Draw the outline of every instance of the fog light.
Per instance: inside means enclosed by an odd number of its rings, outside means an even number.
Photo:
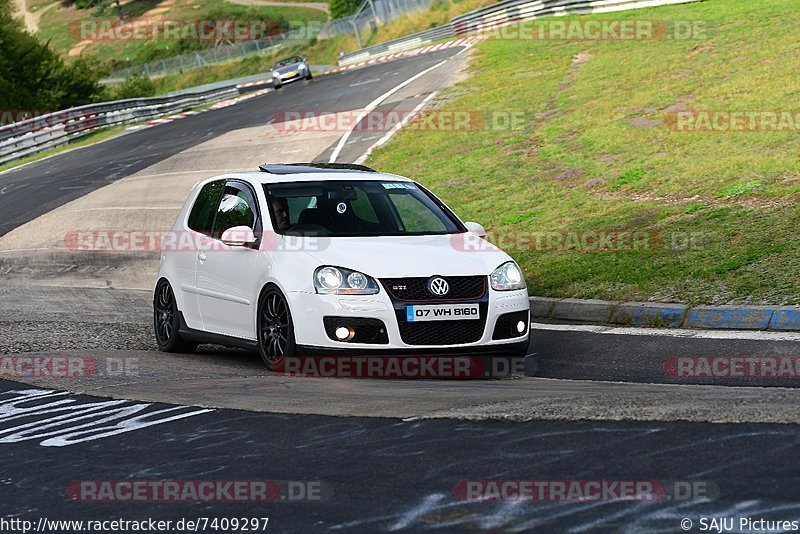
[[[349,341],[356,335],[353,329],[344,326],[340,326],[336,328],[334,333],[337,339],[341,341]]]
[[[525,331],[526,325],[524,321],[519,321],[516,326],[518,333],[522,333]]]

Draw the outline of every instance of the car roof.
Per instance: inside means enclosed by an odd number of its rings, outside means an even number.
[[[361,165],[339,164],[324,164],[311,163],[307,164],[265,164],[260,166],[261,171],[231,173],[225,174],[224,178],[237,178],[254,183],[276,183],[318,181],[355,181],[359,180],[396,181],[403,181],[412,182],[408,178],[388,173],[382,173]]]

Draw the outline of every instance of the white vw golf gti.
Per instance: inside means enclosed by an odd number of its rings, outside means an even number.
[[[288,356],[324,353],[359,354],[479,354],[520,355],[528,348],[529,306],[525,282],[519,267],[508,255],[484,241],[485,231],[477,223],[463,223],[444,203],[417,182],[399,176],[379,173],[363,166],[340,164],[294,164],[261,166],[260,171],[222,175],[195,185],[161,251],[159,272],[154,295],[154,325],[159,350],[190,352],[201,342],[256,349],[270,368]]]

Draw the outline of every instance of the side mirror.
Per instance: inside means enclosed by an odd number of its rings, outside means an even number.
[[[252,229],[246,226],[237,226],[224,231],[221,237],[222,242],[227,245],[233,247],[248,247],[253,245],[256,243],[257,239]]]
[[[482,225],[478,223],[474,222],[465,222],[464,224],[468,231],[472,232],[478,235],[479,237],[484,238],[486,237],[486,231]]]

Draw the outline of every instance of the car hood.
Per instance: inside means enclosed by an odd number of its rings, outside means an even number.
[[[272,70],[277,72],[280,74],[285,74],[290,72],[294,72],[298,70],[300,63],[295,63],[275,69]]]
[[[352,237],[318,238],[316,250],[306,251],[322,265],[330,265],[354,269],[376,278],[399,277],[426,277],[436,274],[452,276],[467,275],[488,275],[501,264],[511,259],[508,255],[471,232],[463,234],[389,237]]]

